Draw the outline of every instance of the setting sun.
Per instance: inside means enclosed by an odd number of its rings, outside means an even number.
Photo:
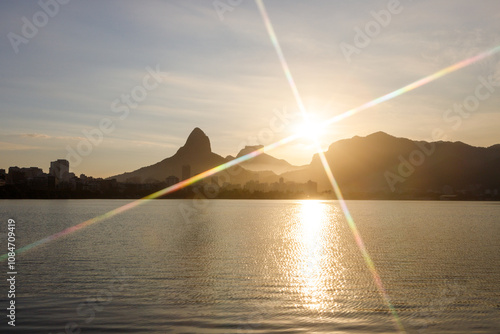
[[[311,140],[317,141],[320,139],[321,135],[325,134],[325,129],[321,122],[313,115],[309,115],[309,120],[303,120],[295,126],[295,132],[300,135],[301,138],[305,138]]]
[[[349,1],[192,0],[126,1],[3,0],[0,12],[0,70],[0,264],[4,269],[0,313],[0,333],[92,332],[97,333],[364,333],[500,333],[500,131],[500,19],[497,0]]]

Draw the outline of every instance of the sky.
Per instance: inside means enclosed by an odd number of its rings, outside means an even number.
[[[174,154],[195,127],[200,128],[210,137],[213,151],[223,156],[236,154],[244,145],[269,144],[296,132],[303,120],[256,3],[250,0],[108,1],[51,0],[29,1],[0,1],[0,168],[39,166],[47,173],[51,160],[70,158],[70,171],[98,177],[106,177],[153,164]],[[474,2],[467,0],[399,0],[379,1],[275,0],[264,3],[300,95],[312,119],[319,123],[462,60],[500,45],[500,12],[497,0]],[[395,136],[428,141],[439,139],[462,142],[484,147],[500,143],[500,56],[496,54],[475,64],[329,126],[318,139],[324,149],[337,140],[383,131]],[[270,153],[297,165],[308,164],[314,152],[310,141],[306,137]]]

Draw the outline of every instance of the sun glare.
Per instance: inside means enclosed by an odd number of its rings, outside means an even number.
[[[295,126],[295,132],[301,137],[313,141],[319,141],[320,137],[325,133],[325,128],[320,121],[319,121],[314,117],[309,117],[309,120],[304,120]]]

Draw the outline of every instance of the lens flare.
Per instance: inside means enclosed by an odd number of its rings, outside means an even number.
[[[238,158],[196,175],[190,178],[151,194],[147,196],[124,205],[97,217],[88,220],[32,243],[20,248],[15,251],[16,254],[20,254],[33,248],[63,237],[67,235],[104,220],[108,219],[135,207],[145,204],[149,201],[174,192],[196,183],[204,179],[231,167],[253,158],[275,148],[286,144],[298,138],[297,134],[285,138],[279,141],[261,148]],[[0,262],[7,260],[9,254],[7,253],[0,256]]]
[[[196,183],[203,179],[276,148],[289,143],[301,137],[299,132],[274,143],[226,163],[208,170],[176,184],[117,208],[97,217],[93,218],[15,250],[15,254],[20,254],[36,247],[78,231],[84,228],[112,217],[148,202],[149,201],[174,192]],[[474,56],[452,65],[403,87],[329,119],[320,125],[316,125],[317,129],[326,127],[374,106],[399,96],[436,80],[442,77],[500,52],[500,45]],[[392,314],[400,331],[404,330],[396,311],[392,305],[379,276],[344,200],[340,189],[332,173],[323,151],[319,149],[316,138],[317,152],[330,182],[340,203],[344,214],[358,246],[381,294]],[[276,51],[286,77],[305,122],[309,124],[310,119],[299,93],[284,56],[262,0],[255,0],[260,12],[272,43]],[[7,260],[9,254],[2,254],[0,258],[0,262]],[[312,129],[305,132],[313,133]]]
[[[325,132],[326,127],[322,126],[322,123],[317,122],[312,120],[304,120],[303,122],[294,126],[294,133],[296,133],[302,138],[313,141],[318,141]]]
[[[477,55],[457,63],[406,86],[336,116],[322,123],[321,127],[325,127],[373,106],[394,98],[433,81],[446,75],[500,52],[500,45]],[[286,144],[291,143],[302,136],[296,133],[232,161],[221,165],[172,186],[159,191],[143,198],[147,200],[156,198],[174,192],[199,181],[204,178],[226,169],[230,167]],[[34,247],[59,238],[70,233],[77,231],[85,227],[106,219],[126,211],[143,203],[141,200],[137,200],[102,215],[69,228],[16,250],[16,254],[19,254]],[[0,261],[4,261],[8,258],[7,254],[0,255]],[[293,78],[290,77],[289,82],[293,82]]]
[[[342,120],[364,110],[372,107],[381,103],[392,99],[436,80],[446,75],[468,66],[500,52],[500,45],[495,47],[470,58],[463,60],[425,77],[389,93],[343,113],[331,118],[325,122],[324,126],[327,126]]]
[[[388,307],[394,319],[396,326],[400,332],[406,332],[393,305],[383,285],[382,281],[370,256],[353,219],[348,209],[338,185],[334,177],[327,160],[319,144],[319,140],[315,131],[323,127],[318,127],[318,129],[311,128],[312,123],[296,86],[289,68],[278,41],[262,0],[255,0],[258,6],[272,43],[277,53],[288,82],[292,90],[300,110],[304,119],[305,135],[311,136],[314,141],[317,153],[320,157],[321,162],[329,180],[335,192],[337,198],[340,203],[342,210],[358,246],[371,273],[378,289],[384,301]],[[378,101],[374,99],[373,105],[384,101],[382,100]],[[345,117],[351,116],[348,113]]]

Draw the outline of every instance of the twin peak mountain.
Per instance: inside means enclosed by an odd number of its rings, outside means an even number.
[[[344,191],[359,192],[396,191],[421,191],[438,190],[447,187],[458,190],[481,187],[491,189],[500,189],[500,145],[495,145],[487,148],[475,147],[459,142],[434,142],[414,141],[404,138],[397,138],[382,132],[378,132],[364,137],[355,137],[334,142],[324,154],[339,184]],[[165,181],[168,176],[175,176],[180,179],[186,178],[186,165],[190,177],[234,159],[233,156],[222,157],[212,151],[209,137],[199,128],[195,128],[188,137],[185,144],[172,156],[150,166],[143,167],[134,171],[110,177],[126,183],[152,183]],[[266,183],[278,182],[281,177],[286,181],[304,183],[310,180],[318,183],[318,190],[323,191],[331,188],[322,164],[317,154],[313,156],[310,165],[295,166],[282,159],[264,153],[256,157],[229,168],[223,181],[233,184],[244,184],[251,180]],[[235,157],[241,157],[263,146],[246,146]]]
[[[186,177],[185,166],[189,166],[189,175],[193,176],[234,159],[236,157],[229,156],[225,158],[211,151],[211,145],[209,137],[197,126],[188,137],[184,145],[172,156],[150,166],[143,167],[134,171],[114,176],[109,178],[115,178],[118,182],[133,183],[152,183],[164,181],[168,176],[175,176],[181,180]],[[231,176],[231,180],[226,180],[233,184],[244,184],[251,180],[263,182],[267,182],[279,179],[278,175],[287,172],[300,169],[303,167],[293,166],[284,160],[278,159],[266,154],[262,154],[257,157],[230,168],[228,172]],[[237,157],[247,154],[263,146],[247,146],[238,153]]]

